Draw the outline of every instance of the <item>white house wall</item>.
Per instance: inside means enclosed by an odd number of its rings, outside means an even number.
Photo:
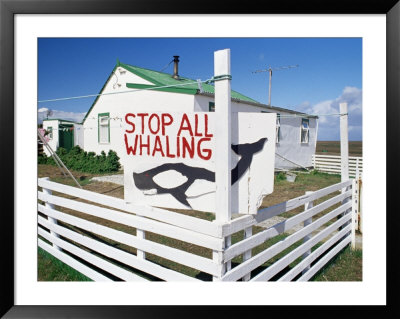
[[[115,150],[121,159],[121,164],[124,165],[121,154],[125,151],[123,141],[123,115],[130,111],[135,112],[141,111],[142,112],[193,112],[194,99],[193,95],[167,92],[142,90],[143,91],[137,91],[127,88],[124,82],[120,88],[113,88],[114,82],[110,80],[102,93],[115,92],[121,92],[131,90],[131,92],[127,93],[107,95],[100,96],[84,123],[84,151],[92,151],[99,155],[104,150],[107,154],[109,150]],[[110,119],[110,143],[102,144],[98,142],[98,113],[109,113]]]
[[[53,133],[53,138],[48,141],[49,146],[55,151],[57,150],[59,142],[59,121],[57,120],[47,120],[43,121],[43,127],[46,131],[50,127],[52,127]],[[51,153],[48,151],[46,146],[43,146],[43,149],[45,153],[47,156],[51,156]]]
[[[74,123],[74,146],[78,145],[79,147],[83,149],[84,147],[84,132],[83,125]]]
[[[317,119],[313,118],[309,119],[309,143],[301,143],[301,130],[300,130],[302,119],[301,117],[291,117],[285,118],[281,112],[280,127],[280,138],[279,143],[276,144],[276,148],[275,167],[285,169],[298,168],[299,166],[308,167],[312,166],[312,155],[315,154],[317,131]]]

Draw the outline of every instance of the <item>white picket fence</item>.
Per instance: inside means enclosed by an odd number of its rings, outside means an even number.
[[[316,154],[312,156],[312,164],[314,168],[319,171],[324,172],[331,174],[341,174],[341,156],[329,155],[322,155]],[[357,177],[357,171],[360,177],[363,171],[363,161],[362,157],[355,157],[349,156],[349,177]]]
[[[266,281],[271,279],[300,257],[302,260],[279,278],[274,280],[286,281],[297,280],[308,280],[343,248],[355,239],[355,226],[357,222],[357,180],[342,182],[271,207],[260,209],[257,215],[244,215],[225,223],[214,221],[209,221],[159,208],[140,206],[127,203],[121,199],[49,181],[47,177],[38,180],[38,199],[43,202],[38,204],[38,243],[40,247],[93,280],[98,281],[108,281],[117,278],[124,281],[150,280],[148,274],[165,281],[194,281],[198,279],[150,260],[146,254],[151,254],[197,270],[215,281],[235,281],[239,280]],[[200,256],[187,249],[186,251],[147,239],[146,231],[205,248],[210,252],[208,257]],[[256,234],[252,234],[252,227],[272,217],[304,205],[304,211]],[[305,226],[252,257],[252,250],[277,235],[285,233],[300,223]],[[302,243],[268,267],[262,265],[295,243]],[[238,232],[244,233],[243,239],[231,245],[226,239]],[[122,231],[115,224],[136,229],[136,235]],[[116,244],[121,244],[138,249],[136,254],[125,249],[117,248]],[[330,194],[330,198],[323,201],[314,206],[314,201]],[[244,256],[241,263],[230,263],[238,255]],[[321,245],[311,252],[317,244]]]

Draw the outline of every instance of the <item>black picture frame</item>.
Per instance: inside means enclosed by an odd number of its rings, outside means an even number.
[[[211,315],[218,316],[228,313],[226,307],[218,306],[199,307],[183,306],[178,307],[166,306],[157,307],[151,306],[16,306],[14,302],[14,197],[15,175],[14,140],[11,136],[16,119],[14,115],[14,19],[16,14],[193,14],[313,14],[386,14],[387,28],[386,42],[387,48],[387,90],[386,143],[387,149],[386,176],[391,173],[390,177],[387,181],[387,249],[387,305],[374,307],[350,307],[341,306],[329,307],[329,315],[344,317],[359,315],[364,311],[373,316],[394,317],[399,315],[396,290],[400,278],[394,271],[398,239],[394,237],[397,211],[394,200],[396,187],[391,184],[396,180],[397,171],[395,167],[399,160],[399,153],[397,149],[399,132],[400,84],[399,78],[400,36],[400,3],[396,0],[385,1],[369,0],[348,0],[303,1],[297,0],[256,2],[252,1],[229,3],[204,0],[200,2],[183,1],[139,0],[132,1],[120,0],[56,0],[50,1],[0,0],[0,60],[1,65],[0,76],[0,108],[1,148],[3,152],[0,161],[5,186],[2,193],[0,241],[2,245],[1,264],[1,281],[0,315],[9,318],[115,318],[136,317],[155,318],[173,316],[207,317]],[[293,315],[310,314],[309,307],[292,306],[285,308],[284,315]],[[229,307],[228,312],[239,316],[248,315],[242,307]],[[273,313],[282,313],[279,307],[269,307],[268,312],[269,317]],[[328,311],[324,306],[311,311]]]

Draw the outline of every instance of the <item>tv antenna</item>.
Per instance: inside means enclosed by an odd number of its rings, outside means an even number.
[[[272,75],[272,71],[277,71],[285,69],[296,68],[300,66],[298,65],[294,65],[290,66],[284,66],[272,68],[269,65],[268,69],[258,70],[251,72],[253,73],[269,72],[269,98],[268,105],[271,106],[271,89]]]

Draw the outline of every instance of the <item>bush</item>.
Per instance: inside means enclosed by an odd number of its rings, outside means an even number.
[[[65,149],[61,147],[55,152],[61,160],[68,169],[89,173],[105,173],[114,172],[119,170],[121,166],[118,159],[120,159],[115,151],[110,150],[107,155],[103,150],[100,155],[97,155],[93,152],[86,152],[82,150],[79,146],[74,146],[69,152]],[[41,164],[56,165],[56,164],[52,156],[48,157],[44,154],[42,156],[38,156],[38,163]]]
[[[286,177],[285,173],[281,172],[279,172],[276,176],[276,180],[278,181],[285,180],[286,178]]]
[[[44,153],[40,154],[42,155],[38,155],[38,164],[47,164],[48,158],[46,154]]]

